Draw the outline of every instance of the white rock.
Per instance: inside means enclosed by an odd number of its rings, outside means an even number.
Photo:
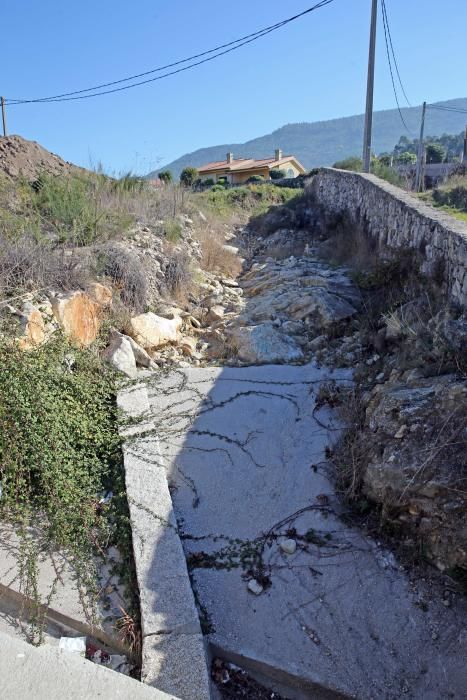
[[[262,585],[257,581],[255,579],[251,579],[248,583],[247,587],[250,592],[256,595],[260,595],[263,591],[264,590]]]
[[[295,540],[290,538],[284,538],[279,541],[279,546],[282,551],[286,554],[293,555],[296,551],[297,545]]]
[[[145,351],[143,347],[138,344],[134,339],[128,336],[122,336],[128,340],[132,348],[136,363],[139,366],[147,368],[153,364],[150,355]]]
[[[182,318],[176,317],[169,319],[159,316],[151,312],[148,312],[132,318],[130,322],[134,339],[146,350],[149,351],[178,340],[180,328],[182,324]]]
[[[132,379],[136,378],[137,372],[136,362],[132,346],[129,339],[119,333],[115,332],[111,334],[109,346],[104,350],[103,357],[119,371],[123,373],[128,377]]]

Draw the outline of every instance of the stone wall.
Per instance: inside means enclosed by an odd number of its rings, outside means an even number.
[[[449,298],[467,308],[467,225],[425,204],[412,195],[372,175],[327,168],[322,168],[308,187],[313,198],[322,208],[327,219],[345,217],[350,224],[361,226],[366,233],[376,240],[380,251],[410,249],[416,251],[420,260],[421,272],[431,276],[442,276]]]

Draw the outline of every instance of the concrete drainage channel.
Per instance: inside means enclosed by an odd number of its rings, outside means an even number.
[[[340,504],[326,469],[325,450],[340,432],[332,409],[314,406],[320,385],[327,380],[349,382],[348,370],[336,372],[310,364],[232,368],[220,367],[177,369],[155,375],[120,392],[119,403],[127,415],[125,455],[126,483],[132,524],[135,559],[140,590],[143,639],[143,681],[187,700],[212,697],[208,667],[212,654],[236,663],[285,698],[395,698],[405,694],[416,699],[462,698],[464,683],[463,651],[466,639],[456,613],[435,602],[428,611],[416,606],[415,591],[390,552],[342,521]],[[417,583],[417,595],[423,594],[423,582]],[[284,540],[294,540],[295,546],[284,545]]]

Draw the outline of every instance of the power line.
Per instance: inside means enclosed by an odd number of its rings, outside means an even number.
[[[438,105],[431,104],[427,104],[427,108],[434,109],[438,110],[455,112],[460,113],[467,114],[467,109],[458,108],[442,106]]]
[[[382,12],[383,20],[384,34],[385,40],[386,50],[389,68],[391,77],[392,85],[397,107],[400,118],[407,132],[411,135],[413,135],[409,128],[408,128],[401,111],[394,76],[391,59],[389,47],[387,28],[385,13],[383,8],[383,14]],[[384,9],[384,0],[383,0],[382,5]]]
[[[394,63],[400,86],[406,101],[409,107],[413,107],[412,106],[407,96],[400,74],[393,44],[390,28],[385,0],[382,0],[382,9],[385,20],[390,43],[391,51],[393,57]]]
[[[129,89],[156,81],[191,69],[238,49],[263,37],[304,16],[333,2],[335,0],[322,0],[304,11],[275,24],[235,40],[184,59],[138,74],[89,88],[47,97],[30,99],[18,99],[10,98],[5,100],[8,105],[53,102],[71,101],[104,95]],[[183,64],[208,55],[208,57],[184,67],[152,78],[109,90],[102,91],[101,88],[109,87],[133,80]],[[89,92],[93,94],[83,94]]]

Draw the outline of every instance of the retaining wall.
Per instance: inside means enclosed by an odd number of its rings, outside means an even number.
[[[322,168],[308,186],[313,198],[323,209],[327,218],[344,217],[352,224],[363,227],[364,231],[377,241],[380,249],[396,250],[409,249],[416,251],[419,258],[421,271],[430,276],[442,276],[446,290],[451,299],[463,307],[467,307],[467,224],[425,204],[412,195],[372,175],[327,168]]]

